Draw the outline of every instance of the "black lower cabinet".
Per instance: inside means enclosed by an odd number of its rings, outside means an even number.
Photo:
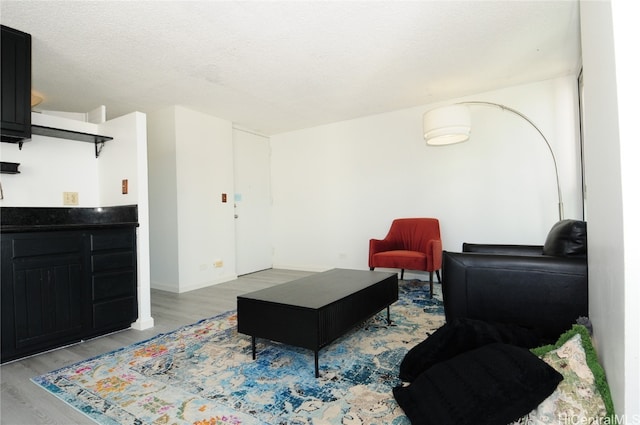
[[[1,362],[8,361],[80,341],[86,338],[129,327],[137,317],[135,228],[125,229],[89,231],[60,231],[1,234]]]

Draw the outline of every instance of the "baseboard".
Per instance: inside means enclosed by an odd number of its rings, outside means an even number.
[[[238,279],[236,274],[231,275],[223,276],[211,281],[199,283],[188,285],[180,285],[179,293],[183,293],[212,286],[230,281]]]
[[[164,284],[152,281],[150,284],[150,288],[154,290],[159,290],[167,292],[178,293],[177,289],[175,285],[172,285]]]
[[[225,275],[210,281],[192,284],[188,285],[184,284],[180,284],[178,287],[175,285],[169,285],[151,281],[151,289],[174,293],[183,293],[192,291],[223,283],[237,279],[239,277],[235,274],[231,274],[229,275]]]
[[[308,266],[293,265],[279,264],[274,264],[271,269],[289,270],[296,271],[319,272],[323,272],[337,267]]]
[[[131,328],[137,330],[142,330],[149,329],[154,327],[154,319],[151,317],[141,320],[139,319],[135,322],[131,324]]]

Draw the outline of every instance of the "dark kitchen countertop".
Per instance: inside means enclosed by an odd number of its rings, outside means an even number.
[[[138,226],[137,205],[85,208],[60,208],[38,207],[0,207],[0,233],[68,230],[125,227]]]

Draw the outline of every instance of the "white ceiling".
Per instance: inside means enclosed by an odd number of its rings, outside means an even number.
[[[531,1],[88,1],[0,1],[1,23],[32,34],[33,88],[44,95],[45,101],[37,108],[81,112],[106,104],[109,119],[134,111],[150,112],[168,105],[182,105],[232,121],[236,125],[268,135],[435,102],[534,81],[576,74],[580,63],[579,0]]]

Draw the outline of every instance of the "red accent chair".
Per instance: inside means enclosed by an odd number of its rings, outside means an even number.
[[[433,296],[433,272],[435,271],[439,282],[441,282],[440,271],[442,264],[442,245],[438,218],[401,218],[393,221],[386,237],[382,240],[370,239],[369,244],[369,266],[372,271],[375,267],[386,268],[401,268],[401,280],[404,276],[404,270],[429,271],[430,295]]]

